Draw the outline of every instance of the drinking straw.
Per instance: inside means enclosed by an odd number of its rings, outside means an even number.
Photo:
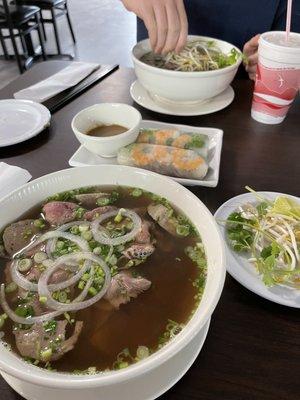
[[[286,27],[286,41],[290,40],[289,39],[290,32],[291,28],[291,22],[292,4],[292,0],[288,0],[287,9]]]

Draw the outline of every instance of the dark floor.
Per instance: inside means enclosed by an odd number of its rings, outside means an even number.
[[[77,41],[76,47],[74,49],[65,19],[61,18],[59,22],[60,35],[64,53],[75,53],[76,59],[83,61],[89,61],[108,64],[112,64],[116,63],[126,66],[130,66],[131,62],[130,51],[135,42],[136,34],[136,25],[135,16],[127,12],[124,8],[120,0],[69,0],[68,3]],[[19,75],[15,61],[8,61],[0,60],[0,88],[4,86]],[[52,28],[49,24],[47,28],[48,37],[47,46],[47,51],[52,54],[56,51]]]

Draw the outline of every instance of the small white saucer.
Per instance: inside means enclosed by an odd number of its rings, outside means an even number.
[[[182,116],[190,116],[203,115],[213,113],[221,110],[225,108],[231,104],[234,98],[234,91],[230,85],[224,92],[219,95],[206,102],[191,104],[162,103],[162,102],[157,103],[145,88],[137,80],[130,86],[130,93],[133,100],[137,103],[143,107],[152,111],[157,112],[162,114]]]
[[[29,139],[38,134],[49,125],[51,117],[49,110],[41,104],[26,100],[6,99],[8,100],[0,100],[0,147],[8,146],[22,142]]]
[[[247,255],[239,254],[234,251],[230,246],[227,239],[226,228],[223,223],[219,225],[222,236],[226,245],[226,268],[230,275],[246,288],[260,296],[273,302],[283,305],[296,308],[300,308],[300,291],[294,288],[290,288],[286,286],[278,285],[270,288],[264,285],[254,265],[248,261]],[[226,202],[216,211],[215,215],[216,221],[226,221],[229,215],[233,212],[240,206],[247,203],[257,204],[257,200],[252,193],[246,193],[230,199]],[[256,192],[260,195],[269,200],[273,201],[279,195],[289,197],[299,202],[299,198],[285,194],[270,192]]]

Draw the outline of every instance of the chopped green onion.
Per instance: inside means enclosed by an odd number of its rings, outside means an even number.
[[[43,325],[44,331],[48,333],[54,334],[56,332],[57,326],[57,321],[53,320],[52,320],[45,322]]]
[[[188,225],[177,225],[176,229],[176,233],[180,236],[184,236],[185,237],[189,235],[190,233],[190,229]]]
[[[80,233],[87,232],[89,230],[89,226],[87,225],[79,225],[78,228]]]
[[[44,252],[37,252],[34,256],[34,258],[33,258],[35,262],[36,263],[40,264],[41,263],[45,260],[47,259],[47,254]]]
[[[5,291],[7,293],[12,293],[17,290],[18,287],[16,283],[14,282],[10,282],[7,286],[6,284]]]
[[[28,258],[25,258],[18,261],[18,266],[17,266],[19,271],[22,272],[28,272],[31,268],[32,264],[32,260]]]
[[[38,219],[34,221],[34,226],[41,229],[45,227],[45,221],[42,219]]]
[[[34,310],[32,306],[24,305],[18,305],[16,309],[15,308],[15,312],[18,316],[23,317],[25,318],[34,316]]]
[[[42,304],[46,304],[47,300],[47,297],[45,296],[40,296],[39,298],[39,302]]]
[[[79,280],[78,287],[81,291],[82,290],[84,289],[86,282],[85,283],[82,279],[80,282]]]
[[[132,196],[135,197],[139,197],[143,194],[143,190],[138,188],[135,188],[131,193]]]
[[[121,361],[123,362],[118,363],[118,369],[121,369],[125,368],[129,366],[129,363],[125,361]]]
[[[96,204],[99,206],[105,206],[110,204],[110,199],[107,197],[101,197],[96,200]]]
[[[42,264],[44,267],[48,268],[52,267],[52,266],[54,263],[54,261],[49,259],[47,259],[43,261]]]
[[[101,253],[101,249],[102,251],[101,247],[96,247],[93,249],[93,253],[96,255],[100,255]]]
[[[58,297],[58,301],[62,303],[66,303],[67,299],[68,301],[68,296],[66,292],[67,291],[60,291]]]
[[[88,291],[90,295],[95,296],[96,296],[98,292],[94,287],[90,287]]]
[[[59,250],[63,249],[65,247],[66,243],[63,241],[58,240],[56,244],[56,249]]]
[[[140,360],[147,358],[150,354],[149,348],[145,346],[138,346],[136,354],[137,358]]]
[[[122,213],[125,211],[124,208],[122,208],[117,212],[119,213],[115,216],[114,220],[116,223],[120,223],[122,221],[123,217]]]
[[[90,231],[86,231],[81,233],[82,238],[86,240],[86,241],[90,241],[93,237],[92,232]]]
[[[78,235],[78,234],[80,230],[78,226],[76,225],[72,226],[70,229],[70,233],[75,234],[73,235]]]
[[[88,281],[90,277],[90,273],[84,273],[81,279],[86,282]]]
[[[84,208],[80,207],[76,209],[75,214],[78,219],[81,219],[86,211]]]
[[[40,357],[43,362],[49,361],[51,359],[52,355],[52,349],[50,348],[43,350],[40,352]]]

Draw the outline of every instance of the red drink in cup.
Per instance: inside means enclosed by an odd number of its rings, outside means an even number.
[[[286,32],[266,32],[260,36],[258,54],[259,58],[251,112],[252,118],[260,122],[268,124],[277,124],[282,122],[286,116],[289,108],[294,100],[300,88],[300,34],[296,33],[290,33],[287,41]]]

